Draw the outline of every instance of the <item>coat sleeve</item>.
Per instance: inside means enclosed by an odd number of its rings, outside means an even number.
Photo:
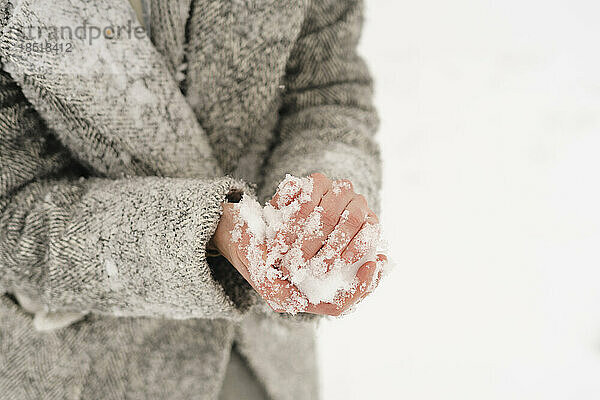
[[[206,247],[216,228],[222,210],[221,205],[228,193],[247,190],[243,183],[226,177],[201,179],[183,178],[140,177],[116,179],[85,178],[69,154],[53,136],[18,87],[6,73],[1,72],[0,80],[0,293],[19,292],[40,300],[48,312],[88,312],[125,316],[160,316],[172,318],[239,318],[246,307],[250,287],[240,296],[231,296],[226,286],[217,280],[207,262]],[[238,292],[246,289],[235,287]]]
[[[320,171],[333,178],[345,178],[352,180],[356,191],[365,195],[372,209],[378,210],[378,195],[381,178],[379,149],[373,138],[379,122],[372,103],[372,81],[367,67],[356,51],[362,25],[362,0],[320,0],[310,2],[302,29],[288,61],[283,99],[278,130],[279,140],[266,167],[265,179],[259,194],[263,200],[271,197],[286,173],[301,176]]]

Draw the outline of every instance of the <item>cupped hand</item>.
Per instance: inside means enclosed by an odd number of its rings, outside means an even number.
[[[289,204],[298,196],[305,196],[300,208],[290,218],[292,222],[288,228],[277,232],[283,242],[300,249],[304,260],[317,260],[324,270],[331,268],[336,258],[341,258],[348,264],[365,261],[358,269],[356,276],[358,282],[354,290],[339,293],[333,302],[313,304],[286,278],[286,272],[282,276],[260,281],[253,279],[249,271],[250,257],[261,257],[266,260],[268,250],[265,245],[259,246],[258,254],[248,254],[250,236],[247,225],[241,226],[241,239],[232,242],[231,234],[237,222],[234,204],[225,203],[222,216],[212,242],[219,250],[276,312],[295,310],[311,313],[337,316],[351,308],[375,288],[381,278],[381,269],[376,264],[388,262],[384,254],[377,254],[375,259],[368,259],[370,249],[361,242],[361,233],[378,223],[377,216],[370,210],[364,197],[355,193],[351,182],[347,180],[332,181],[321,173],[311,174],[313,189],[309,192],[300,187],[293,187],[294,181],[289,182],[279,189],[271,201],[272,207],[279,209]],[[307,223],[317,213],[320,217],[320,229],[307,232]],[[281,270],[286,271],[284,266],[278,266]]]

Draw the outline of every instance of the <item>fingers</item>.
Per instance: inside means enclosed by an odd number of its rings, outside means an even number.
[[[247,230],[247,226],[245,223],[241,228],[241,237],[238,243],[234,246],[236,255],[241,262],[234,265],[240,273],[261,296],[274,311],[279,312],[303,312],[308,304],[306,297],[292,284],[285,277],[288,273],[285,268],[269,269],[266,275],[261,275],[261,271],[256,271],[252,268],[252,264],[256,265],[267,260],[267,251],[265,243],[255,244],[251,244],[251,237]]]
[[[379,228],[377,216],[369,209],[366,220],[360,230],[349,243],[347,247],[342,251],[341,258],[348,264],[353,264],[359,261],[374,251],[373,243],[376,243],[379,237]]]
[[[376,273],[374,274],[374,278],[370,285],[367,288],[366,294],[364,294],[361,300],[369,294],[373,292],[378,286],[380,282],[383,275],[384,270],[384,266],[387,264],[388,260],[386,256],[382,254],[378,254],[376,258]]]
[[[277,232],[281,235],[284,242],[288,246],[295,242],[297,238],[301,235],[304,240],[309,239],[319,234],[320,230],[320,215],[315,215],[321,213],[322,209],[316,209],[320,202],[322,197],[328,192],[332,185],[330,180],[324,174],[316,173],[311,175],[313,183],[309,200],[300,204],[300,208],[291,216],[291,225],[295,229]],[[275,200],[281,204],[279,199]],[[301,193],[296,196],[303,195]],[[315,217],[313,222],[311,219]]]
[[[307,308],[309,304],[306,298],[295,286],[286,280],[276,278],[254,287],[258,292],[266,301],[273,311],[282,313],[287,312],[291,313],[304,312]]]
[[[370,261],[361,266],[356,274],[357,282],[355,290],[342,293],[336,299],[334,303],[321,303],[315,306],[310,304],[306,311],[307,312],[335,316],[339,316],[348,310],[353,306],[359,302],[362,298],[368,294],[368,289],[372,284],[377,267],[375,261]]]
[[[326,243],[317,253],[314,258],[316,262],[323,262],[329,271],[335,259],[340,256],[362,227],[367,218],[369,211],[366,200],[363,195],[355,195],[346,207],[338,223],[328,237]]]
[[[384,265],[387,264],[388,260],[387,256],[383,254],[377,254],[377,262],[379,263],[383,263],[380,265]]]
[[[283,181],[278,188],[276,193],[270,201],[270,203],[274,208],[279,209],[290,204],[308,188],[304,187],[302,179],[298,178],[294,178],[288,179],[286,176],[286,180]],[[321,186],[330,180],[326,176],[320,173],[314,173],[309,176],[312,180],[313,188],[313,193],[315,188]]]
[[[300,193],[302,189],[301,179],[286,179],[279,185],[275,194],[270,202],[272,206],[278,209],[285,206],[289,205]]]
[[[341,215],[355,195],[351,182],[347,180],[341,180],[332,182],[332,188],[323,196],[319,205],[324,209],[322,216],[323,232],[326,238],[333,230],[338,223]]]
[[[316,173],[309,176],[313,179],[313,187],[309,202],[302,203],[300,209],[295,216],[298,219],[303,220],[308,218],[311,214],[315,207],[318,206],[321,201],[321,198],[330,190],[332,186],[332,182],[324,175],[320,173]]]
[[[240,271],[275,311],[282,312],[306,312],[339,316],[363,298],[376,287],[381,277],[381,263],[385,261],[385,256],[380,255],[374,261],[374,245],[379,237],[379,225],[377,216],[369,209],[364,196],[355,194],[351,183],[346,180],[332,182],[324,174],[317,173],[310,175],[311,180],[287,177],[269,204],[280,212],[271,215],[288,222],[276,226],[275,237],[271,236],[269,240],[270,246],[277,242],[282,248],[278,257],[262,264],[276,265],[275,272],[266,278],[256,279],[252,275],[252,268],[246,271]],[[353,290],[340,292],[333,303],[310,304],[305,296],[291,283],[284,267],[288,265],[304,265],[305,261],[308,268],[326,272],[335,264],[335,268],[363,263],[356,273],[356,283]],[[244,234],[239,249],[246,265],[253,266],[252,260],[260,260],[267,253],[265,245],[252,255],[248,250],[257,246],[247,245]]]
[[[376,260],[367,262],[361,266],[357,272],[356,277],[356,283],[353,290],[340,293],[333,303],[320,303],[316,305],[308,302],[306,298],[296,287],[287,280],[277,279],[270,281],[266,284],[254,286],[256,290],[260,293],[274,311],[279,312],[304,312],[324,315],[339,316],[345,313],[371,293],[378,285],[382,275],[382,269],[380,263],[387,263],[387,257],[382,254],[378,254]]]
[[[333,181],[331,188],[324,194],[318,206],[322,209],[320,217],[321,223],[321,229],[317,234],[304,240],[301,246],[301,250],[306,261],[316,255],[317,253],[325,243],[329,235],[338,223],[342,213],[352,199],[354,195],[350,181],[344,180],[342,181]]]

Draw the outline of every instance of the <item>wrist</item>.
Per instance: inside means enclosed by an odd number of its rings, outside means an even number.
[[[231,255],[231,232],[233,229],[233,204],[229,203],[223,203],[223,211],[213,237],[210,240],[207,247],[208,251],[212,249],[218,252],[231,262],[233,262]]]
[[[209,241],[207,245],[207,252],[218,253],[226,257],[231,261],[229,257],[230,251],[230,233],[233,228],[232,220],[233,222],[233,205],[230,203],[238,203],[241,199],[243,192],[233,188],[225,197],[225,201],[222,205],[222,213],[217,227],[213,236]]]

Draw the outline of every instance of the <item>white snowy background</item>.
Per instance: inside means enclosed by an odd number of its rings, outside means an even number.
[[[322,324],[320,334],[323,399],[421,399],[600,400],[600,2],[593,0],[429,0],[409,1],[369,0],[361,49],[377,79],[376,100],[382,120],[379,136],[385,162],[383,218],[397,269],[352,316]]]

